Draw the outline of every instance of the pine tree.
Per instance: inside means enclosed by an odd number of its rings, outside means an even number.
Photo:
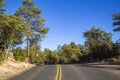
[[[84,36],[86,39],[85,43],[86,49],[89,55],[93,58],[98,58],[102,59],[110,56],[110,54],[112,47],[112,39],[111,41],[112,34],[105,31],[99,28],[96,28],[94,27],[84,33]]]
[[[45,33],[46,35],[49,29],[45,26],[45,20],[41,17],[42,11],[42,10],[36,7],[34,1],[32,0],[23,0],[22,5],[16,12],[15,15],[18,16],[22,16],[25,21],[25,25],[26,23],[28,27],[27,42],[27,55],[29,59],[30,47],[37,44],[41,41],[41,38],[45,37]]]
[[[117,13],[113,15],[113,21],[114,19],[113,26],[115,26],[114,31],[117,32],[115,31],[120,31],[120,13]]]

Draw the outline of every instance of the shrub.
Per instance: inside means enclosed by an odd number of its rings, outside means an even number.
[[[25,61],[26,59],[26,50],[24,49],[18,48],[13,50],[14,55],[14,59],[17,61]]]
[[[34,63],[35,61],[36,56],[35,55],[34,53],[30,52],[29,58],[31,63]]]
[[[3,61],[5,60],[5,54],[2,52],[0,52],[0,65],[2,62]]]

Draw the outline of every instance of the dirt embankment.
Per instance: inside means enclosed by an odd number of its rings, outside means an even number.
[[[4,64],[0,64],[0,80],[7,80],[12,77],[16,75],[18,75],[24,71],[25,71],[32,68],[36,66],[36,65],[31,64],[26,62],[16,62],[15,60],[11,59],[12,60],[8,60],[3,63]]]

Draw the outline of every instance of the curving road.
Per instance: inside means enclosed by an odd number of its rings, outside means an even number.
[[[102,69],[97,67],[86,65],[64,65],[62,66],[63,68],[63,76],[62,80],[120,80],[120,75],[113,74],[106,71],[103,70],[105,69],[101,70]]]
[[[106,68],[108,69],[109,67],[101,67],[88,65],[80,64],[75,64],[69,65],[65,64],[67,65],[55,66],[57,65],[52,65],[38,66],[21,74],[10,79],[11,80],[120,80],[120,73],[116,74],[108,71],[106,71]],[[109,68],[111,69],[120,71],[120,67],[115,68],[113,67]]]

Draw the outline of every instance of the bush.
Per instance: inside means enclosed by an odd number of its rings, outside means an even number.
[[[42,53],[38,53],[38,56],[37,54],[35,61],[37,62],[35,63],[44,64],[44,54]]]
[[[39,52],[31,51],[29,57],[31,63],[44,64],[44,54],[41,52]]]
[[[29,58],[31,63],[35,63],[35,58],[36,58],[35,54],[30,52]]]
[[[14,59],[17,61],[25,61],[26,59],[26,50],[19,48],[13,50],[14,55]]]
[[[3,61],[5,60],[5,54],[2,52],[0,52],[0,65],[2,62]]]
[[[45,64],[55,64],[59,63],[59,59],[58,55],[54,52],[48,49],[45,49],[44,52],[44,60]]]

